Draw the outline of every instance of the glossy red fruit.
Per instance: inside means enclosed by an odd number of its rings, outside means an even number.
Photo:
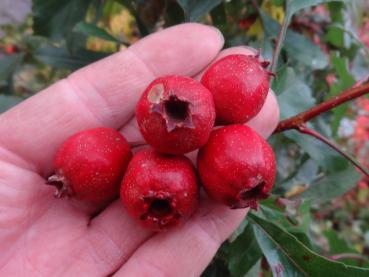
[[[259,54],[253,56],[239,55],[230,55],[223,58],[216,62],[208,68],[201,79],[201,83],[210,90],[213,95],[216,111],[217,123],[222,124],[244,123],[254,117],[261,109],[264,103],[269,90],[269,75],[272,74],[265,69],[270,62],[260,61]]]
[[[199,148],[205,144],[214,125],[215,117],[215,109],[211,93],[203,86],[198,82],[188,77],[176,76],[168,76],[159,78],[152,82],[144,92],[139,101],[136,108],[136,118],[142,134],[147,143],[160,152],[171,154],[181,154],[189,152]]]
[[[129,161],[132,156],[131,149],[125,138],[116,130],[109,128],[95,128],[79,132],[67,139],[58,150],[54,162],[55,174],[48,178],[48,184],[57,186],[56,197],[71,196],[83,200],[95,202],[104,202],[112,200],[119,195],[119,187]]]
[[[276,171],[276,164],[273,150],[265,140],[249,127],[242,125],[231,125],[213,131],[207,144],[199,151],[198,158],[198,169],[201,181],[206,191],[210,197],[217,201],[224,203],[232,208],[241,208],[250,207],[256,209],[258,200],[266,198],[274,183]]]
[[[120,196],[123,204],[126,208],[129,214],[135,218],[144,226],[157,231],[169,228],[177,225],[185,221],[197,209],[199,198],[199,189],[197,177],[193,166],[189,159],[183,156],[174,156],[161,154],[152,149],[145,149],[134,155],[129,165],[121,186]]]

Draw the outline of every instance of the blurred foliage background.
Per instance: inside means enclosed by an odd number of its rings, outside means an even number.
[[[338,94],[343,90],[367,81],[369,76],[369,2],[365,0],[347,1],[309,0],[147,0],[33,0],[32,4],[28,0],[0,1],[0,114],[11,107],[73,71],[117,51],[124,49],[139,39],[164,28],[188,21],[196,21],[215,26],[221,30],[226,39],[225,46],[248,45],[262,49],[263,57],[272,60],[281,25],[288,25],[276,70],[277,75],[272,85],[280,103],[282,119],[292,116]],[[278,165],[278,175],[272,197],[263,202],[258,212],[251,213],[229,240],[225,242],[202,276],[369,276],[369,232],[369,194],[368,179],[362,177],[349,162],[319,141],[294,131],[289,131],[273,136],[270,140],[277,155]],[[369,168],[369,100],[364,97],[326,113],[309,123],[309,127],[332,139]]]

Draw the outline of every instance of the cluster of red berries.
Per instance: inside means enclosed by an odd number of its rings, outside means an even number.
[[[265,140],[249,127],[242,125],[253,117],[261,110],[269,90],[269,73],[266,69],[267,63],[260,60],[259,56],[231,55],[216,62],[207,69],[200,82],[187,77],[177,76],[167,76],[156,79],[144,91],[136,107],[136,116],[139,128],[145,140],[151,147],[137,152],[133,157],[128,143],[120,133],[108,128],[97,128],[78,133],[66,140],[57,153],[55,161],[56,173],[47,180],[58,187],[57,196],[74,195],[79,198],[91,201],[109,201],[117,197],[120,188],[121,200],[128,212],[145,226],[155,230],[160,230],[177,225],[191,216],[198,206],[200,182],[211,198],[234,208],[257,207],[258,200],[266,198],[274,183],[276,167],[273,150]],[[197,172],[190,159],[182,155],[200,148],[197,158]],[[214,129],[214,125],[229,125]]]

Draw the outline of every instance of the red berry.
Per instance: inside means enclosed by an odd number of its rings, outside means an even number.
[[[4,49],[5,49],[5,53],[10,54],[8,55],[14,54],[19,52],[19,50],[17,46],[12,44],[8,44],[10,45],[6,45]]]
[[[171,154],[181,154],[192,151],[199,148],[206,143],[214,125],[215,117],[215,109],[211,93],[206,88],[196,81],[188,77],[176,76],[168,76],[159,78],[152,82],[144,92],[139,101],[136,108],[136,118],[142,134],[145,140],[159,152]]]
[[[271,73],[265,70],[269,63],[265,61],[260,61],[259,54],[254,56],[240,55],[230,55],[223,58],[216,62],[208,68],[201,79],[201,83],[211,91],[213,95],[216,111],[217,123],[224,124],[243,123],[249,120],[257,114],[261,109],[264,103],[269,90],[269,76]]]
[[[142,225],[148,228],[159,231],[179,224],[183,222],[194,212],[198,205],[199,195],[199,190],[198,181],[192,164],[189,159],[183,156],[174,156],[161,154],[151,149],[147,149],[141,151],[134,155],[129,165],[121,186],[120,196],[123,204],[126,208],[129,214],[140,221]]]
[[[198,160],[198,168],[201,181],[207,193],[215,200],[224,203],[232,208],[239,208],[250,207],[256,209],[258,200],[266,198],[274,183],[276,170],[276,164],[273,150],[265,140],[249,127],[242,125],[231,125],[213,131],[207,144],[199,151]]]
[[[84,200],[102,203],[113,199],[119,195],[119,187],[129,161],[132,156],[131,149],[125,138],[116,130],[109,128],[95,128],[79,132],[67,139],[58,150],[54,162],[55,170],[55,174],[48,178],[48,184],[57,186],[56,197],[71,196]]]

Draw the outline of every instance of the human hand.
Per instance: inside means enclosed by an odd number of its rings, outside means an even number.
[[[118,199],[104,209],[73,200],[53,199],[53,188],[45,185],[45,180],[52,172],[52,161],[56,150],[66,138],[78,131],[99,126],[112,127],[121,130],[128,141],[138,143],[143,142],[133,117],[135,104],[144,88],[156,77],[171,74],[198,76],[213,59],[232,54],[251,54],[253,50],[243,47],[230,48],[219,52],[223,45],[223,39],[220,33],[213,28],[198,24],[183,24],[148,36],[127,49],[82,69],[41,92],[0,116],[0,276],[105,276],[115,273],[115,276],[198,276],[206,267],[222,242],[235,230],[246,214],[247,210],[233,210],[206,199],[202,200],[200,207],[193,217],[182,226],[168,231],[156,234],[142,228],[127,215]],[[279,112],[274,93],[269,93],[262,111],[247,124],[265,137],[269,136],[277,124]]]

